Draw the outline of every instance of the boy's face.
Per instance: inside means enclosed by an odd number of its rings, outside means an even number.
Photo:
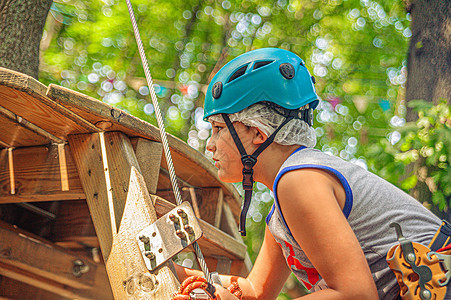
[[[218,169],[218,175],[219,179],[225,182],[242,182],[242,169],[241,156],[237,148],[225,123],[212,121],[212,135],[207,145],[206,150],[213,152],[213,160],[215,161],[215,165]],[[252,135],[251,135],[248,127],[239,122],[234,122],[233,125],[247,153],[252,153],[251,149],[255,148],[252,142]]]

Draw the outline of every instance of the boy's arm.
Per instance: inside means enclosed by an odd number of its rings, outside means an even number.
[[[220,275],[221,281],[224,287],[228,287],[233,281],[237,281],[243,293],[242,300],[252,300],[257,299],[261,300],[270,299],[275,299],[283,286],[290,272],[280,248],[267,228],[266,228],[264,240],[254,265],[250,273],[247,278],[227,275]],[[203,276],[202,271],[190,269],[174,264],[178,276],[181,281],[192,275]],[[235,299],[228,291],[218,288],[217,290],[222,300]]]
[[[343,187],[336,177],[325,171],[313,169],[304,169],[289,172],[283,175],[278,184],[277,194],[283,215],[294,237],[317,270],[330,288],[304,296],[308,299],[379,299],[372,275],[361,247],[353,231],[349,225],[342,211],[342,206],[345,198]]]

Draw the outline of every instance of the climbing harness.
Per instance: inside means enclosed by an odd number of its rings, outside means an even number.
[[[145,53],[136,20],[130,0],[126,0],[127,5],[135,37],[138,47],[149,90],[150,90],[151,97],[160,131],[160,135],[168,167],[171,182],[177,205],[182,205],[182,200],[176,177],[171,154],[168,143],[164,124],[163,120],[154,88],[153,83]],[[200,248],[196,241],[192,245],[194,249],[201,268],[208,282],[211,282],[210,273]]]
[[[214,300],[218,298],[214,295],[215,289],[211,283],[207,282],[205,278],[200,276],[191,276],[184,280],[176,294],[173,296],[172,300],[181,300],[204,299],[209,299],[207,297]],[[227,288],[229,292],[239,299],[242,300],[242,292],[236,280],[231,282],[231,285]]]
[[[402,299],[417,300],[439,300],[444,299],[447,291],[447,286],[450,282],[451,274],[451,247],[447,243],[451,238],[443,234],[451,227],[445,220],[438,232],[428,247],[418,243],[411,241],[403,236],[401,226],[397,223],[390,224],[390,227],[395,228],[399,243],[399,245],[394,245],[387,254],[387,262],[390,268],[394,273],[400,287],[400,296]],[[438,238],[443,238],[442,242],[434,243]],[[430,249],[432,244],[435,249]]]

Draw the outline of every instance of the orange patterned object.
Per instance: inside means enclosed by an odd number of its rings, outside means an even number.
[[[389,251],[387,255],[387,261],[392,271],[394,272],[401,289],[400,293],[401,299],[418,300],[422,299],[420,293],[419,277],[413,270],[411,266],[407,263],[400,245],[394,245]],[[441,268],[438,258],[434,254],[428,259],[428,253],[432,251],[427,247],[418,243],[412,243],[415,253],[415,265],[420,267],[425,266],[429,268],[432,274],[431,279],[425,283],[425,287],[432,293],[430,299],[444,299],[447,287],[442,285],[445,275]]]
[[[196,289],[200,289],[204,290],[207,294],[211,295],[210,291],[212,290],[212,286],[207,281],[204,277],[198,276],[190,276],[182,282],[177,293],[173,296],[172,300],[190,300],[194,299],[189,294]],[[242,291],[239,286],[236,280],[232,280],[232,284],[227,288],[231,294],[232,294],[240,300],[242,299]],[[214,297],[213,300],[220,299],[215,297]]]
[[[242,291],[239,286],[237,281],[235,281],[226,289],[228,289],[230,293],[231,293],[240,300],[242,299]]]
[[[190,295],[191,291],[192,292],[196,289],[202,289],[210,295],[209,289],[210,291],[212,288],[211,284],[209,284],[205,278],[200,276],[191,276],[186,279],[183,282],[180,286],[178,291],[176,295],[171,299],[174,300],[191,300],[192,298]],[[215,297],[211,299],[215,300],[217,298]]]

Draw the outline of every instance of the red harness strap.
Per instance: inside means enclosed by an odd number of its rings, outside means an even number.
[[[182,282],[177,293],[173,298],[172,300],[190,300],[192,299],[190,295],[190,293],[196,289],[201,289],[207,292],[207,288],[208,289],[210,285],[204,277],[198,276],[190,276]],[[212,298],[215,299],[217,298]]]
[[[182,282],[176,295],[171,300],[192,300],[190,293],[197,289],[201,289],[205,291],[211,297],[213,296],[212,300],[217,300],[216,296],[211,294],[209,291],[211,290],[211,284],[207,282],[206,278],[199,276],[190,276]],[[227,288],[231,293],[240,300],[242,299],[242,292],[238,284],[236,280],[232,280],[232,284]]]

